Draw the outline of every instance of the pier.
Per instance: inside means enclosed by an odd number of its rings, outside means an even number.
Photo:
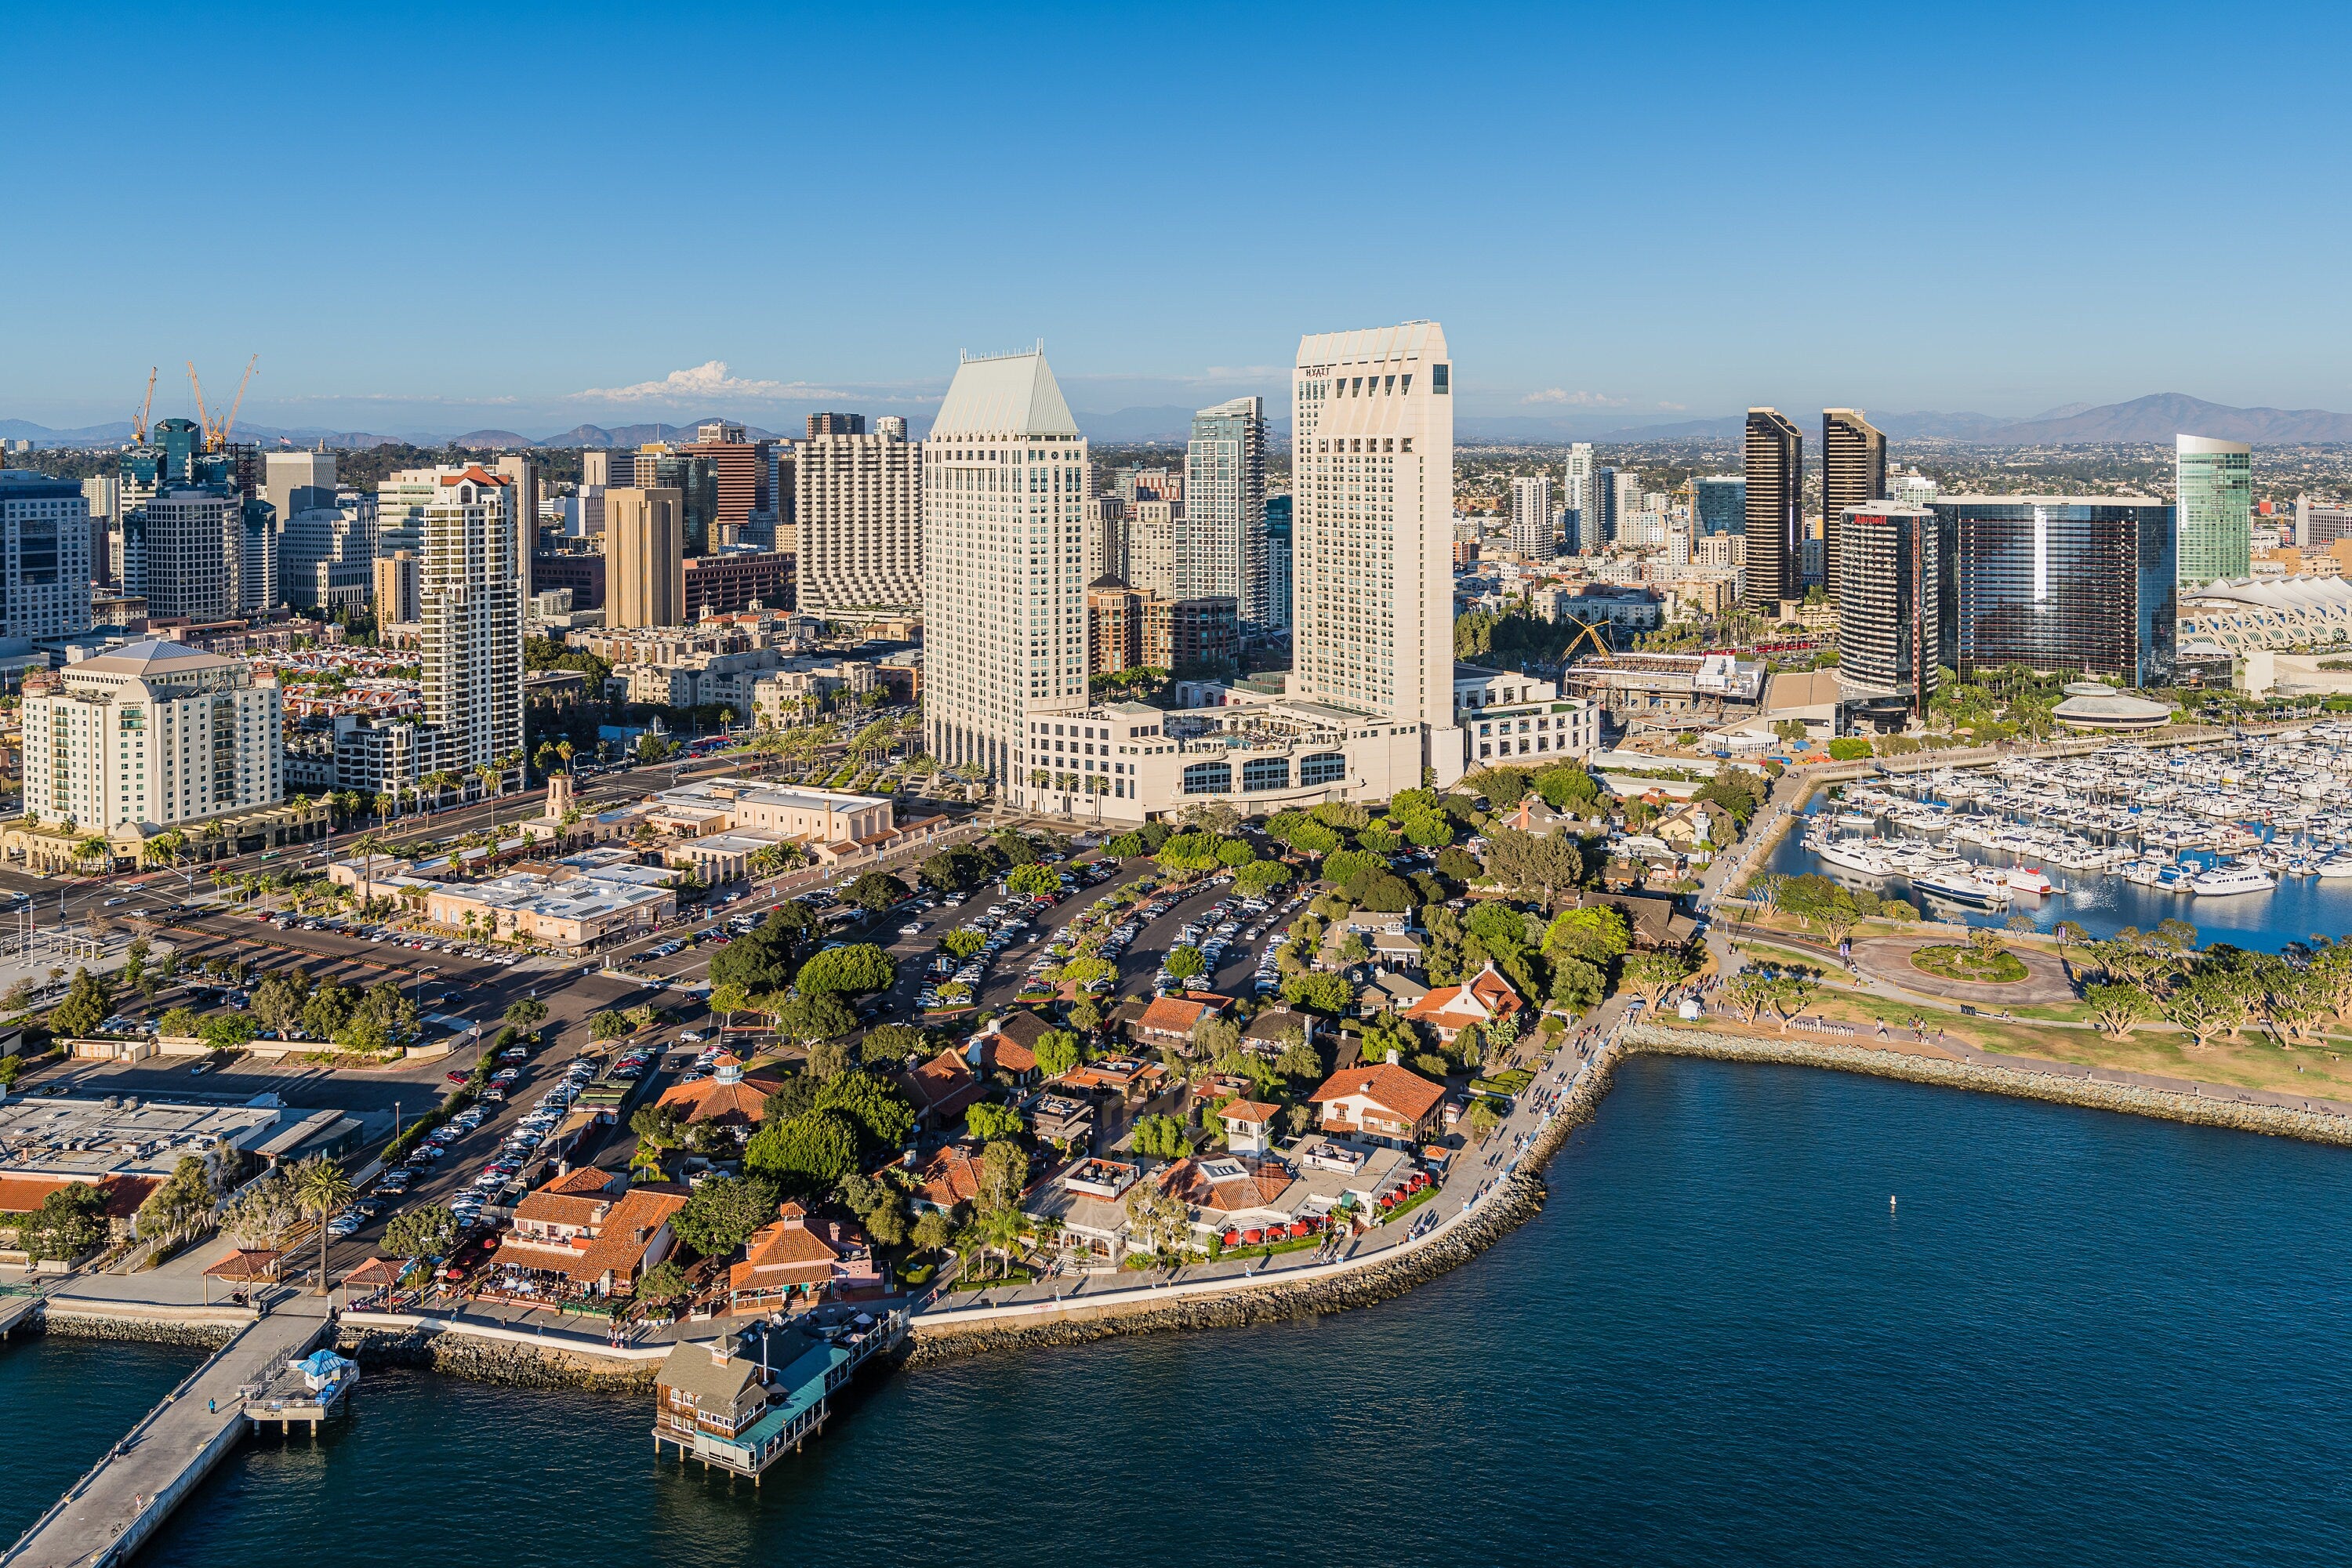
[[[866,1361],[900,1344],[908,1330],[904,1310],[885,1310],[879,1317],[835,1309],[831,1321],[820,1322],[814,1315],[785,1328],[759,1323],[742,1333],[737,1349],[758,1342],[758,1362],[732,1352],[724,1335],[706,1346],[681,1341],[657,1373],[653,1438],[656,1458],[673,1444],[681,1461],[688,1458],[758,1482],[762,1471],[819,1434],[831,1413],[830,1399]]]
[[[136,1425],[0,1558],[0,1568],[103,1568],[128,1559],[246,1433],[248,1399],[322,1340],[331,1329],[324,1301],[298,1297],[282,1300],[277,1310],[247,1324]]]

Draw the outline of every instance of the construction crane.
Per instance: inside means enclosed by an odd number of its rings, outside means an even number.
[[[134,440],[141,445],[147,442],[153,392],[159,367],[152,367],[142,406],[134,420]]]
[[[216,424],[212,419],[205,405],[199,378],[192,361],[187,363],[187,370],[197,404],[200,425],[205,434],[205,450],[217,452],[225,447],[235,425],[242,397],[257,361],[257,353],[248,362],[227,415]]]

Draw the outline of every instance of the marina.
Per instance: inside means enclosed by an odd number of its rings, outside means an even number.
[[[2044,931],[2067,919],[2096,937],[2174,918],[2191,921],[2210,940],[2273,951],[2288,942],[2352,931],[2352,726],[2325,721],[2299,730],[2163,751],[2124,744],[2060,759],[2013,757],[1977,769],[1947,769],[1855,780],[1813,805],[1803,833],[1782,840],[1765,868],[1780,875],[1813,872],[1884,897],[1909,899],[1923,918],[2000,926],[2021,915]]]

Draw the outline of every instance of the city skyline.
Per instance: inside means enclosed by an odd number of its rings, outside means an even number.
[[[120,26],[101,40],[69,15],[20,17],[11,34],[26,70],[0,119],[21,146],[75,123],[78,157],[28,165],[13,195],[61,232],[107,232],[117,196],[89,169],[142,167],[202,123],[208,156],[264,164],[268,184],[332,193],[293,206],[291,244],[251,245],[248,209],[230,202],[178,208],[173,247],[30,247],[11,257],[12,352],[0,374],[0,416],[71,428],[128,416],[148,366],[192,359],[227,384],[258,353],[245,419],[282,427],[547,433],[589,419],[789,416],[808,403],[921,414],[944,395],[947,356],[1047,342],[1075,410],[1209,405],[1252,393],[1277,400],[1290,343],[1359,320],[1442,319],[1465,364],[1462,419],[1592,416],[1626,427],[1772,405],[1973,411],[2008,418],[2174,388],[2228,404],[2352,409],[2329,262],[2342,219],[2307,201],[2341,162],[2324,138],[2298,144],[2215,97],[2147,102],[2177,66],[2161,15],[2119,29],[2090,13],[2034,14],[2032,51],[1979,16],[1909,17],[1881,28],[1786,27],[1724,7],[1677,17],[1517,11],[1482,29],[1415,29],[1425,79],[1443,82],[1444,136],[1409,114],[1359,128],[1354,164],[1303,189],[1243,190],[1220,226],[1172,225],[1142,247],[1082,245],[1088,193],[1171,169],[1204,115],[1266,124],[1303,74],[1340,80],[1385,60],[1393,30],[1303,13],[1250,17],[1254,47],[1237,57],[1151,14],[1050,13],[1015,36],[946,14],[906,29],[889,72],[798,72],[793,116],[765,115],[765,61],[861,57],[863,19],[819,13],[665,18],[662,37],[704,88],[678,98],[664,141],[577,107],[632,89],[610,39],[627,14],[591,10],[555,30],[530,17],[467,16],[463,37],[478,55],[520,60],[509,91],[439,114],[455,83],[413,82],[412,113],[336,117],[289,138],[276,94],[219,95],[218,80],[332,81],[411,44],[404,24],[365,17]],[[1891,116],[1864,142],[1841,142],[1840,186],[1875,192],[1881,221],[1963,226],[2024,211],[2061,241],[2072,214],[2168,210],[2181,187],[2221,188],[2233,210],[2302,213],[2290,243],[2257,243],[2234,223],[2099,255],[2095,289],[2049,243],[1843,247],[1834,286],[1821,272],[1811,210],[1739,180],[1742,146],[1825,147],[1845,129],[1834,98],[1765,90],[1797,68],[1830,79],[1892,79],[1922,96],[2033,104],[2032,115]],[[383,187],[472,202],[525,187],[547,237],[505,266],[424,246],[302,244]],[[1446,191],[1394,244],[1202,302],[1197,279],[1224,260],[1230,230],[1339,227],[1398,178]],[[795,168],[793,203],[738,205],[729,224],[686,247],[652,229],[591,245],[566,237],[600,187],[639,183],[696,205],[780,160]],[[934,162],[947,136],[985,146],[1047,143],[1066,150],[1058,191],[1008,204]],[[1604,246],[1546,243],[1570,221],[1537,193],[1593,178],[1683,215]],[[988,89],[1014,66],[1073,81],[1122,57],[1149,58],[1164,94],[1106,129],[1082,93],[1007,96]],[[2346,23],[2315,10],[2243,22],[2232,42],[2250,80],[2326,56]],[[1636,64],[1600,74],[1571,100],[1538,88],[1567,48]],[[2190,339],[2173,323],[2225,279],[2232,331]],[[807,158],[803,126],[845,126],[858,158]],[[507,353],[450,357],[443,342],[464,326],[495,326]],[[1507,219],[1522,244],[1466,247],[1464,232]],[[838,214],[822,247],[795,244],[798,214]],[[877,165],[914,170],[922,200],[871,175]],[[177,374],[158,386],[159,415],[194,401]],[[944,221],[971,240],[946,252],[928,242]]]

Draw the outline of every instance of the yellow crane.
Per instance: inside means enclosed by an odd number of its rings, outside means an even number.
[[[134,441],[143,445],[147,440],[153,392],[159,367],[152,367],[142,405],[134,420]]]
[[[206,451],[219,451],[225,447],[234,427],[244,392],[257,363],[257,353],[248,362],[227,415],[217,425],[212,420],[205,405],[200,381],[192,361],[187,363],[188,375],[197,402],[199,423],[205,433]]]

